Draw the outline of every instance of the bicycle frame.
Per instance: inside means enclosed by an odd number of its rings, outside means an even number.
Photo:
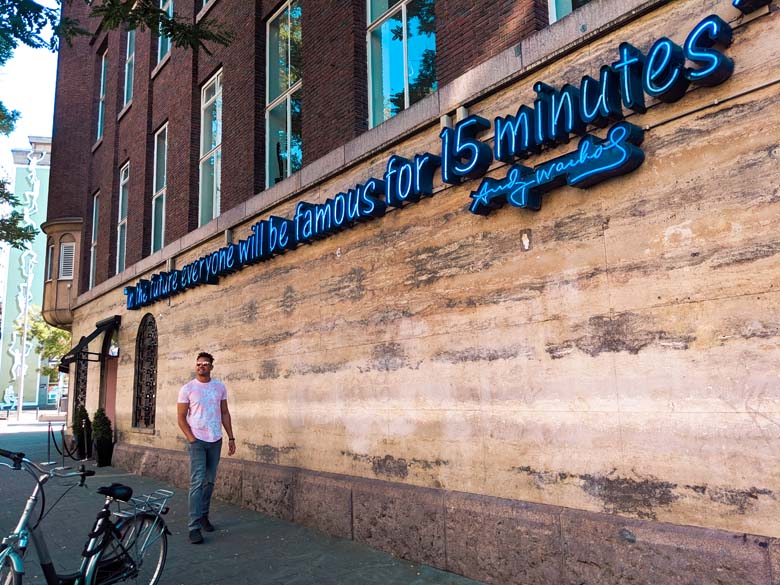
[[[109,522],[108,515],[99,515],[96,521],[84,552],[78,572],[64,575],[56,573],[43,533],[38,527],[29,524],[44,484],[52,477],[82,477],[82,482],[85,475],[95,473],[82,471],[56,475],[54,471],[46,472],[28,460],[23,458],[18,468],[2,462],[0,466],[18,470],[22,468],[34,475],[33,469],[41,473],[20,517],[15,529],[7,536],[3,538],[2,543],[5,547],[0,554],[0,567],[6,557],[9,558],[14,571],[20,574],[24,574],[24,557],[30,541],[36,551],[47,585],[92,585],[97,568],[96,555],[102,534],[103,522]],[[107,498],[103,508],[107,510],[112,500]]]

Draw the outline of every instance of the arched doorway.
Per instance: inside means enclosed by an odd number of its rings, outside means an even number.
[[[101,353],[101,380],[99,402],[99,406],[104,409],[108,418],[115,424],[117,379],[118,359],[119,352],[118,337],[118,330],[114,329],[106,332],[104,336]]]

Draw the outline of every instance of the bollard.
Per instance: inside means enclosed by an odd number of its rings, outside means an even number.
[[[62,450],[61,448],[62,462],[62,467],[64,470],[65,466],[65,455],[66,451],[65,440],[65,424],[63,424],[61,428],[60,435],[61,433],[61,442]]]
[[[41,465],[52,465],[57,462],[51,461],[51,448],[52,434],[51,429],[52,431],[52,425],[51,421],[48,422],[47,439],[47,457],[46,461],[41,463]]]

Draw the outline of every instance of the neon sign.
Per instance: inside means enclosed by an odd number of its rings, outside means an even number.
[[[638,148],[643,139],[643,129],[626,122],[619,122],[612,127],[603,141],[588,134],[581,139],[577,150],[546,162],[532,169],[517,164],[512,166],[504,178],[500,180],[489,178],[483,180],[478,190],[471,194],[472,202],[469,209],[473,214],[486,215],[506,202],[516,207],[537,210],[541,208],[541,194],[564,184],[584,189],[612,177],[627,173],[641,165],[644,159],[644,152]]]
[[[585,75],[577,87],[567,83],[560,90],[538,81],[534,86],[534,105],[521,105],[515,114],[495,118],[493,147],[477,137],[491,128],[491,122],[475,114],[440,132],[441,156],[425,152],[409,159],[396,155],[389,157],[382,179],[373,177],[345,192],[341,192],[321,203],[298,202],[292,219],[275,216],[254,223],[247,239],[227,245],[190,263],[180,269],[157,273],[124,289],[128,310],[135,310],[202,284],[216,284],[220,277],[318,239],[324,238],[362,222],[383,216],[389,206],[398,208],[433,194],[433,179],[438,169],[444,183],[455,184],[485,176],[494,159],[511,164],[504,178],[485,178],[471,195],[470,212],[484,216],[506,203],[514,207],[540,210],[543,194],[564,184],[583,189],[637,169],[644,161],[642,128],[623,120],[624,108],[640,114],[646,112],[645,95],[666,103],[682,99],[691,84],[709,87],[725,82],[733,73],[734,63],[720,51],[732,44],[731,26],[714,14],[695,25],[681,47],[665,36],[657,40],[646,53],[626,42],[618,46],[618,61],[600,68],[598,80]],[[530,168],[516,163],[557,145],[568,144],[572,135],[580,136],[577,149]],[[745,13],[767,4],[765,0],[734,0],[734,5]],[[602,128],[612,124],[603,140],[585,132],[590,127]]]

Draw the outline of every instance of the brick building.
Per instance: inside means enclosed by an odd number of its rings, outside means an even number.
[[[160,6],[189,19],[216,19],[234,32],[232,44],[191,53],[145,31],[98,32],[60,51],[47,233],[55,267],[61,250],[76,249],[73,279],[56,277],[46,284],[43,312],[49,322],[72,329],[76,343],[62,365],[70,368],[73,402],[106,407],[119,433],[118,463],[181,484],[187,461],[174,407],[178,388],[190,378],[197,350],[215,353],[215,375],[228,385],[238,446],[237,460],[223,459],[217,494],[224,499],[478,579],[496,583],[671,583],[695,574],[700,582],[769,585],[778,579],[780,519],[777,372],[780,307],[777,296],[780,114],[777,77],[779,12],[776,0],[597,0],[506,0],[479,3],[460,0],[291,0],[287,2],[161,0]],[[87,20],[85,5],[66,5],[67,15]]]

